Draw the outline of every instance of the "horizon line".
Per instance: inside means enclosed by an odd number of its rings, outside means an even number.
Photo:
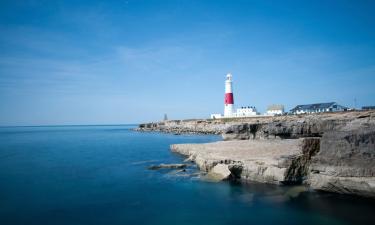
[[[126,126],[135,125],[139,125],[139,123],[129,123],[127,124],[65,124],[67,125],[60,124],[42,125],[0,125],[0,128],[7,128],[18,127],[66,127],[83,126]]]

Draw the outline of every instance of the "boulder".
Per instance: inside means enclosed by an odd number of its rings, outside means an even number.
[[[228,165],[224,164],[218,164],[214,166],[207,175],[208,178],[214,180],[220,181],[221,180],[225,180],[230,178],[231,172],[228,167]]]

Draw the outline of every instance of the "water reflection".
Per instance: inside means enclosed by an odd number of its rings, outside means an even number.
[[[304,186],[281,186],[265,184],[253,182],[242,183],[238,182],[229,182],[231,198],[236,199],[237,201],[252,205],[257,204],[263,204],[275,207],[288,207],[292,209],[324,216],[330,218],[340,218],[340,221],[345,224],[375,224],[374,214],[375,210],[375,199],[369,199],[355,196],[345,195],[323,192],[312,191]]]

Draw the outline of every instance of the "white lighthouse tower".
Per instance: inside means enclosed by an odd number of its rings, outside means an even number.
[[[224,117],[232,117],[234,112],[234,102],[232,84],[232,76],[229,72],[226,76],[225,84],[225,88],[224,111]]]

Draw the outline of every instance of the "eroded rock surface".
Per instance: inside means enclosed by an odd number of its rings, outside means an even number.
[[[247,140],[238,140],[224,141],[206,144],[192,144],[172,145],[171,149],[187,156],[198,165],[201,170],[208,172],[218,164],[225,164],[231,172],[231,176],[239,179],[278,184],[292,184],[307,183],[312,189],[347,194],[352,194],[375,198],[375,128],[372,123],[352,121],[335,129],[325,130],[320,137],[312,137],[295,139],[269,138],[255,138]]]
[[[278,184],[287,183],[301,183],[307,175],[308,165],[305,161],[319,150],[311,147],[312,146],[319,148],[319,138],[303,139],[271,140],[235,141],[225,141],[203,144],[177,144],[171,146],[172,151],[185,155],[191,160],[195,162],[202,171],[209,172],[215,171],[218,165],[226,165],[231,173],[230,175],[232,178]],[[313,142],[316,144],[311,144]]]
[[[268,121],[264,119],[256,122],[251,121],[249,122],[244,122],[240,124],[232,124],[222,132],[223,140],[237,140],[260,139],[275,139],[273,138],[284,139],[306,137],[322,137],[324,133],[334,131],[352,131],[360,129],[370,129],[375,127],[375,112],[345,112],[347,113],[327,114],[321,114],[300,116],[290,117],[292,116],[280,117],[278,120],[274,119]]]
[[[309,185],[312,189],[349,194],[354,194],[369,197],[375,197],[375,111],[329,113],[308,115],[290,116],[244,118],[213,120],[201,120],[167,121],[159,123],[141,124],[138,130],[143,131],[156,131],[178,133],[222,134],[224,141],[206,144],[191,144],[171,145],[172,150],[188,156],[190,161],[194,161],[202,171],[209,172],[218,164],[224,164],[230,172],[230,178],[280,184],[294,184],[302,182]]]
[[[363,128],[358,130],[346,131],[333,131],[325,133],[321,140],[320,152],[312,158],[310,167],[309,180],[310,186],[315,189],[333,192],[349,194],[355,194],[370,197],[375,197],[375,129],[367,129]]]
[[[207,175],[207,178],[215,181],[219,181],[229,179],[231,175],[231,170],[230,172],[229,168],[227,164],[220,164],[222,163],[215,165],[210,171]]]
[[[278,116],[270,117],[265,116],[241,118],[205,119],[177,120],[171,120],[159,122],[140,124],[136,130],[141,131],[154,131],[172,133],[178,134],[185,133],[212,134],[222,134],[225,140],[244,140],[256,138],[288,138],[311,137],[321,137],[325,131],[341,129],[345,125],[356,126],[361,126],[362,123],[370,123],[374,126],[375,111],[352,111],[350,112],[324,113],[320,114]]]

